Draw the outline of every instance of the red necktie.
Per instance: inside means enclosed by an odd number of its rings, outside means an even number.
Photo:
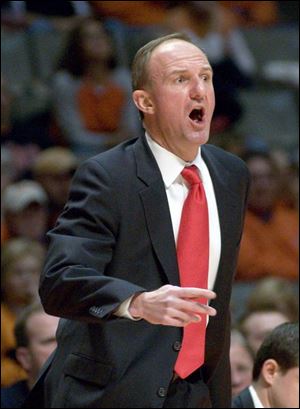
[[[190,184],[190,189],[183,207],[180,224],[177,243],[177,255],[180,277],[180,281],[181,287],[195,287],[207,289],[209,258],[209,233],[208,210],[204,188],[196,167],[194,165],[183,169],[182,174],[183,178]],[[183,330],[183,337],[182,346],[177,359],[174,370],[180,378],[185,378],[202,365],[204,361],[206,322],[206,315],[201,315],[202,321],[188,324]],[[206,299],[202,298],[198,301],[206,304]]]

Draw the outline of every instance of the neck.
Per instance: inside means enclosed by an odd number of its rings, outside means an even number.
[[[192,162],[196,157],[199,151],[199,146],[195,144],[186,144],[186,146],[183,146],[183,144],[179,145],[180,144],[171,143],[164,138],[154,133],[154,134],[148,131],[147,130],[148,135],[158,144],[165,149],[172,153],[186,162]]]
[[[268,387],[261,384],[262,383],[258,380],[252,384],[264,408],[269,408],[273,407],[270,403],[268,391]]]

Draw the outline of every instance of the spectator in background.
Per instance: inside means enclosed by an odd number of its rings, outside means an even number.
[[[286,323],[275,328],[264,341],[257,353],[255,360],[253,372],[253,384],[233,400],[233,408],[299,408],[299,325],[295,323]]]
[[[246,305],[246,310],[239,322],[240,329],[254,353],[256,353],[261,344],[267,335],[277,326],[285,322],[291,322],[298,321],[298,304],[295,290],[289,281],[282,279],[273,277],[269,277],[260,281],[253,289],[249,295]]]
[[[5,78],[1,74],[1,147],[4,147],[10,153],[15,171],[16,177],[26,174],[36,157],[39,151],[53,145],[53,137],[50,130],[50,115],[49,111],[33,112],[27,115],[23,114],[24,108],[22,102],[12,90],[11,84],[8,84]],[[15,113],[17,105],[23,116],[19,117]]]
[[[248,151],[244,154],[243,158],[247,164],[251,175],[252,184],[251,182],[248,203],[248,209],[246,214],[244,230],[242,239],[237,271],[237,280],[254,280],[268,276],[276,276],[288,279],[294,281],[298,280],[299,266],[298,238],[299,230],[298,223],[299,219],[297,210],[282,206],[279,202],[283,200],[279,195],[279,184],[277,168],[268,153]]]
[[[252,311],[246,311],[242,317],[239,322],[239,326],[240,330],[245,337],[247,342],[254,354],[256,354],[260,346],[264,340],[267,335],[277,326],[290,321],[289,317],[283,313],[275,309],[269,309],[259,309]]]
[[[4,220],[4,226],[2,226],[3,235],[1,239],[3,242],[10,238],[17,237],[25,237],[30,239],[37,240],[44,243],[46,239],[45,235],[47,230],[47,218],[48,220],[47,206],[48,202],[47,195],[43,188],[36,182],[28,180],[23,180],[10,185],[5,190],[3,194],[2,208]]]
[[[1,147],[1,193],[3,193],[6,187],[12,183],[15,180],[16,176],[16,170],[15,170],[12,156],[9,150],[2,146]]]
[[[255,70],[255,62],[253,57],[242,34],[237,28],[231,14],[225,9],[219,6],[218,2],[210,1],[171,2],[165,23],[171,31],[178,31],[187,33],[194,43],[205,52],[211,64],[214,71],[214,85],[216,97],[216,106],[212,123],[212,133],[219,133],[231,129],[234,124],[240,119],[243,109],[239,100],[238,89],[251,86]]]
[[[1,24],[6,26],[9,28],[20,29],[29,28],[32,30],[46,31],[57,30],[69,30],[77,23],[80,18],[91,14],[91,9],[87,1],[64,1],[54,2],[46,0],[42,2],[36,1],[1,1]]]
[[[137,26],[162,25],[167,14],[165,2],[161,1],[116,1],[89,1],[90,5],[96,14],[103,17],[117,19],[128,25]]]
[[[15,180],[17,173],[14,164],[12,156],[9,150],[1,145],[1,195],[3,194],[7,186],[9,186]],[[4,221],[3,209],[1,205],[1,242],[3,241],[7,234],[7,233]]]
[[[49,215],[48,226],[49,229],[53,227],[59,214],[60,214],[68,198],[70,185],[72,177],[78,165],[78,160],[71,150],[61,147],[53,147],[43,151],[38,155],[33,167],[33,175],[35,179],[45,190],[48,196],[48,217]]]
[[[239,26],[246,27],[269,26],[278,22],[279,16],[278,2],[276,1],[219,1],[220,4],[232,12]]]
[[[251,384],[252,380],[252,373],[253,367],[254,355],[252,351],[248,345],[246,340],[242,334],[236,329],[231,330],[230,358],[231,372],[232,396],[233,397],[237,396],[240,392]]]
[[[38,286],[39,278],[45,256],[45,250],[43,246],[37,242],[21,238],[10,240],[2,246],[1,269],[2,294],[1,311],[1,386],[7,386],[25,377],[25,373],[15,360],[13,353],[15,346],[14,329],[15,321],[25,307],[38,299]]]
[[[11,112],[13,97],[13,95],[8,86],[1,72],[1,136],[6,133],[10,131],[11,125]]]
[[[47,359],[54,350],[56,346],[56,342],[55,335],[59,319],[44,312],[42,305],[38,303],[34,303],[24,309],[16,322],[14,330],[16,341],[16,359],[27,374],[27,379],[16,383],[9,387],[1,389],[1,408],[20,408],[29,391],[37,379],[39,373],[43,365]]]
[[[135,135],[140,127],[137,115],[130,97],[131,88],[130,81],[130,76],[126,69],[117,69],[113,51],[112,42],[102,23],[94,18],[86,18],[70,34],[70,38],[58,70],[53,79],[53,91],[54,109],[57,122],[71,148],[79,157],[83,158],[94,155],[116,144],[122,140]]]
[[[267,278],[260,280],[255,286],[249,295],[246,305],[246,311],[269,311],[273,310],[278,311],[285,315],[291,321],[299,321],[299,307],[296,292],[297,283],[293,288],[293,284],[288,280],[277,277],[267,277]]]
[[[282,206],[297,210],[298,212],[299,206],[299,151],[293,151],[290,155],[285,151],[281,149],[273,149],[270,155],[276,164],[279,174],[280,192],[280,196],[279,198]]]

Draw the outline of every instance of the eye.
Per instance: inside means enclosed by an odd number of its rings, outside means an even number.
[[[181,77],[177,77],[175,81],[177,83],[182,83],[186,81],[186,78],[183,76],[179,76]]]
[[[208,82],[212,80],[212,75],[208,73],[206,74],[201,75],[201,78],[206,82]]]

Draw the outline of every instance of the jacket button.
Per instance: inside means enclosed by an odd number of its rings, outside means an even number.
[[[173,343],[173,347],[174,351],[180,351],[181,347],[181,343],[180,341],[176,341]]]
[[[162,387],[160,387],[157,391],[158,396],[162,398],[166,397],[167,393],[167,392],[166,388]]]

